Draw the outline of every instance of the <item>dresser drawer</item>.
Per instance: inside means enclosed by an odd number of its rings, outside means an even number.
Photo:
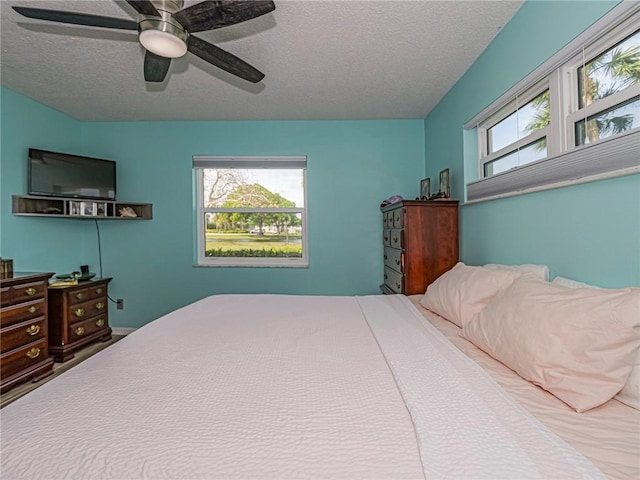
[[[404,279],[403,275],[388,267],[384,267],[384,283],[392,290],[396,293],[403,293]]]
[[[3,354],[0,358],[0,377],[5,378],[40,362],[48,357],[47,342],[44,338],[34,342],[30,343],[20,348],[9,351]]]
[[[106,285],[100,285],[96,286],[92,286],[87,288],[75,290],[68,293],[69,304],[74,305],[84,302],[91,299],[95,299],[103,297],[106,299],[107,290]]]
[[[390,244],[391,247],[401,249],[399,248],[404,248],[404,233],[403,229],[391,229],[391,233]]]
[[[403,268],[404,266],[404,254],[402,250],[395,249],[393,248],[385,247],[384,252],[384,265],[396,271],[401,273],[405,270]]]
[[[105,330],[109,327],[106,315],[99,315],[99,316],[79,322],[74,323],[68,327],[68,337],[70,343],[90,335],[100,330]]]
[[[47,283],[43,281],[27,283],[12,287],[12,300],[13,304],[36,299],[44,298],[48,285]]]
[[[31,342],[44,338],[46,330],[46,320],[43,316],[35,319],[24,322],[2,329],[0,336],[1,351],[6,352],[22,346]]]
[[[68,301],[70,305],[74,305],[85,302],[91,299],[90,292],[88,288],[80,289],[68,293],[67,298],[68,296]]]
[[[47,306],[44,299],[40,299],[3,309],[0,315],[0,326],[3,327],[41,316],[45,314]]]
[[[106,298],[96,298],[83,303],[75,304],[69,306],[67,315],[70,323],[81,321],[94,316],[102,314],[106,315],[107,307]]]
[[[4,307],[11,304],[11,287],[3,287],[1,288],[0,289],[0,299],[1,297],[0,303],[1,307]]]
[[[97,298],[104,297],[106,302],[107,289],[106,284],[102,284],[104,285],[93,286],[89,288],[89,292],[90,298],[94,299]]]
[[[388,213],[393,213],[393,225],[389,225],[390,227],[393,226],[393,228],[400,228],[404,227],[403,221],[404,213],[404,209],[402,208],[398,208]]]
[[[390,228],[393,226],[393,219],[392,214],[391,212],[387,212],[382,214],[383,222],[383,229]]]
[[[391,244],[391,230],[389,229],[384,229],[383,232],[383,245],[386,246],[390,246]]]

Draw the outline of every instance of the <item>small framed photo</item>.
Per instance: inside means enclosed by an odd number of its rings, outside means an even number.
[[[98,216],[107,216],[107,203],[97,203],[97,207],[96,214]]]
[[[70,201],[69,204],[69,215],[81,215],[82,209],[82,202],[78,201]]]
[[[425,178],[420,181],[420,200],[428,200],[430,196],[430,178]]]
[[[81,202],[81,215],[84,216],[96,216],[97,208],[96,203],[94,202]]]
[[[450,198],[450,187],[449,172],[448,168],[439,172],[439,193],[443,194],[443,198]]]

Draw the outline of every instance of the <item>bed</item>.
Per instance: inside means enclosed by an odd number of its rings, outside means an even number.
[[[214,295],[159,318],[1,410],[2,479],[294,479],[553,478],[640,478],[640,412],[614,399],[584,413],[577,413],[559,399],[527,381],[458,335],[461,328],[420,305],[421,296],[384,295],[342,297],[269,295]]]

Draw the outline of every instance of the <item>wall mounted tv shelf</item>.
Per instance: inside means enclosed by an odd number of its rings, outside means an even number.
[[[12,211],[14,215],[70,218],[81,219],[94,219],[135,220],[143,220],[152,219],[152,204],[117,201],[41,196],[26,196],[12,195]]]

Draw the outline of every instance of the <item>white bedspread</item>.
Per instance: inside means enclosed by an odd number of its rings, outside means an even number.
[[[504,394],[497,384],[430,325],[421,322],[415,307],[404,296],[318,297],[268,295],[212,296],[157,320],[1,410],[2,479],[225,479],[346,478],[350,479],[459,478],[602,478],[598,470]]]

